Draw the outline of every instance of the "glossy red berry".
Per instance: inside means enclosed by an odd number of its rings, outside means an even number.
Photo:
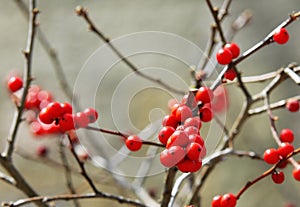
[[[233,68],[229,68],[224,74],[224,78],[228,80],[233,81],[236,77],[236,73],[234,69]]]
[[[211,108],[207,106],[205,106],[201,108],[199,112],[200,112],[200,117],[201,121],[206,122],[210,122],[213,118],[213,112]]]
[[[225,48],[222,48],[217,52],[216,57],[219,64],[225,65],[229,64],[232,60],[232,54],[230,50]]]
[[[66,103],[61,103],[62,113],[63,114],[67,114],[65,113],[69,114],[72,114],[73,108],[72,110],[72,105],[70,103],[64,102]]]
[[[232,57],[233,59],[238,57],[240,54],[240,50],[239,46],[235,43],[230,43],[229,45],[229,43],[225,45],[224,48],[229,49],[232,55]]]
[[[8,89],[12,92],[16,92],[17,91],[23,87],[23,81],[20,77],[16,76],[12,76],[8,81],[7,85]]]
[[[211,204],[212,207],[221,207],[220,201],[221,201],[222,196],[218,195],[216,196],[214,196]]]
[[[49,109],[46,107],[42,109],[39,114],[39,119],[42,123],[47,124],[51,124],[54,120],[54,118],[53,120],[51,116],[50,118]]]
[[[294,151],[294,148],[292,144],[285,142],[283,143],[281,143],[281,144],[277,151],[279,155],[283,158],[287,157],[287,155],[288,155]]]
[[[190,135],[189,138],[189,142],[191,143],[193,142],[198,143],[202,148],[204,145],[204,140],[200,135],[194,134],[195,135]]]
[[[72,114],[64,114],[59,120],[58,124],[61,131],[62,132],[67,132],[67,131],[75,129],[74,123],[74,119]]]
[[[220,202],[221,207],[235,207],[236,205],[237,200],[236,196],[230,193],[226,194],[224,194],[221,199]]]
[[[299,109],[299,101],[295,99],[290,99],[288,100],[287,100],[286,104],[286,108],[291,112],[297,112]]]
[[[283,171],[274,171],[271,176],[272,179],[274,183],[279,184],[283,183],[285,178]]]
[[[137,150],[141,149],[142,145],[142,142],[140,138],[136,135],[132,135],[128,137],[127,136],[125,143],[128,149],[132,151],[139,151]]]
[[[300,166],[299,165],[295,168],[294,169],[292,173],[293,173],[293,175],[294,179],[298,181],[300,181]]]
[[[201,101],[203,104],[208,103],[210,103],[213,99],[213,93],[211,89],[207,87],[203,86],[199,88],[196,94],[196,99],[197,101]]]
[[[92,108],[88,108],[84,110],[84,112],[87,116],[89,120],[90,123],[94,123],[98,118],[98,114],[96,110]]]
[[[201,161],[201,157],[200,154],[201,156],[202,147],[201,145],[195,142],[188,144],[186,148],[187,154],[187,156],[190,160]]]
[[[184,131],[188,136],[191,135],[195,134],[199,134],[199,130],[195,127],[194,126],[190,126],[186,128],[185,127]]]
[[[292,143],[294,140],[294,134],[292,130],[287,128],[285,129],[283,129],[280,133],[280,140],[283,142],[287,142]]]
[[[279,154],[277,150],[273,148],[269,148],[271,149],[267,149],[264,153],[263,159],[269,164],[276,164],[279,160]]]
[[[159,141],[163,144],[166,145],[169,138],[175,131],[175,129],[174,128],[169,126],[166,126],[162,128],[159,133],[158,136]]]
[[[52,103],[48,104],[46,108],[48,109],[48,113],[50,118],[54,120],[62,116],[63,114],[63,110],[60,103],[56,102],[50,102]]]
[[[80,113],[76,113],[74,117],[74,122],[75,128],[86,128],[90,122],[90,121],[86,113],[82,112],[78,112]]]
[[[162,121],[162,125],[165,126],[170,126],[174,128],[175,129],[177,128],[178,122],[175,115],[172,114],[168,115],[164,116],[164,117]]]
[[[285,28],[281,28],[276,31],[275,32],[273,36],[273,39],[276,43],[281,44],[286,44],[284,43],[288,42],[289,38],[289,35],[286,29]]]
[[[178,108],[176,111],[176,115],[175,115],[178,122],[183,122],[188,118],[192,117],[192,111],[188,106],[184,105],[183,105],[179,107]]]
[[[163,166],[164,165],[166,167],[172,167],[176,165],[178,163],[184,158],[186,153],[184,149],[182,147],[178,146],[173,146],[168,149],[163,150],[160,155],[160,160]]]
[[[185,120],[184,125],[185,128],[192,126],[198,128],[196,129],[200,129],[202,125],[200,118],[197,116],[195,117],[191,117]]]
[[[184,159],[181,161],[176,165],[178,169],[182,172],[186,173],[187,172],[195,172],[199,170],[202,166],[202,161],[197,161],[188,159]]]
[[[184,147],[189,143],[189,139],[187,135],[184,131],[180,130],[176,130],[169,138],[167,142],[166,148],[169,148],[173,146],[179,146]]]
[[[172,106],[171,111],[171,113],[172,115],[176,115],[177,110],[181,105],[182,104],[176,103]]]

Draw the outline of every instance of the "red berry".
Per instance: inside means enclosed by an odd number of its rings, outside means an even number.
[[[66,102],[65,103],[61,103],[62,113],[63,114],[67,114],[65,113],[72,114],[73,108],[72,110],[72,105]]]
[[[176,115],[175,115],[178,122],[183,122],[188,118],[192,117],[193,113],[192,115],[192,111],[188,106],[184,105],[179,107],[178,108],[176,111]]]
[[[291,112],[297,112],[299,109],[299,101],[295,99],[290,99],[288,100],[287,100],[286,104],[286,108]]]
[[[26,97],[25,103],[25,107],[26,109],[30,109],[39,108],[40,102],[37,97],[37,93],[31,92],[29,92]]]
[[[295,168],[294,168],[293,172],[293,176],[295,180],[300,181],[300,166],[299,165]]]
[[[240,49],[238,45],[235,43],[230,43],[229,45],[229,43],[225,45],[224,48],[229,49],[232,55],[232,58],[236,58],[238,57],[240,53]]]
[[[285,161],[281,161],[279,165],[278,164],[278,168],[283,169],[287,166],[289,162],[286,160]]]
[[[73,115],[71,114],[64,114],[59,120],[58,124],[61,131],[64,132],[75,129]]]
[[[233,68],[229,68],[224,74],[224,78],[226,78],[228,80],[233,81],[236,77],[236,73],[234,69]]]
[[[76,115],[74,117],[74,122],[75,128],[86,128],[90,122],[90,121],[86,113],[82,112],[78,112],[80,113],[76,113]]]
[[[191,135],[195,134],[199,134],[199,130],[195,127],[193,126],[192,126],[185,128],[184,131],[188,136]]]
[[[96,110],[92,108],[88,108],[84,110],[84,112],[87,116],[89,118],[89,122],[92,123],[94,123],[98,118],[98,114]]]
[[[202,147],[202,150],[200,156],[202,159],[206,156],[206,148],[204,144]]]
[[[48,113],[50,118],[54,120],[62,116],[63,114],[63,110],[60,103],[56,102],[50,102],[52,103],[48,104],[46,108],[48,109]]]
[[[201,108],[199,112],[200,112],[200,117],[201,121],[206,122],[210,122],[212,120],[213,116],[213,112],[211,108],[207,106],[205,106]]]
[[[181,161],[177,164],[177,166],[180,171],[185,173],[186,172],[195,172],[199,170],[202,166],[202,161],[198,161],[187,159],[185,159]]]
[[[15,92],[17,91],[23,87],[23,82],[21,78],[17,76],[14,76],[12,77],[8,80],[7,86],[8,88],[11,92]]]
[[[263,157],[265,161],[269,164],[276,164],[279,160],[279,154],[277,150],[273,148],[269,148],[271,149],[267,149],[264,153],[264,156]]]
[[[222,196],[218,195],[216,196],[214,196],[211,204],[212,207],[221,207],[220,201],[221,201]]]
[[[182,147],[178,146],[173,146],[168,149],[163,150],[160,155],[160,160],[163,166],[164,165],[166,167],[172,167],[174,166],[182,160],[185,156],[185,151]]]
[[[236,196],[230,193],[226,194],[224,194],[221,199],[220,202],[221,207],[235,207],[236,205],[237,200]]]
[[[186,128],[190,126],[197,127],[195,128],[200,129],[202,124],[201,125],[201,121],[199,117],[197,116],[195,117],[191,117],[185,120],[184,125],[185,129]]]
[[[283,142],[285,143],[281,143],[280,147],[278,149],[278,151],[277,149],[279,155],[284,158],[288,156],[286,155],[288,155],[294,151],[294,149],[293,145],[289,144],[291,143]]]
[[[161,143],[165,145],[166,145],[169,138],[175,131],[176,130],[172,127],[168,126],[164,127],[160,130],[160,131],[158,135],[158,137]]]
[[[139,151],[137,150],[141,149],[142,145],[142,142],[140,138],[136,135],[132,135],[128,137],[127,136],[125,143],[128,149],[132,151]]]
[[[189,143],[189,139],[187,135],[184,131],[178,130],[176,130],[169,138],[167,142],[166,148],[169,148],[173,146],[179,146],[184,147]]]
[[[203,103],[201,104],[210,103],[212,101],[214,96],[212,90],[210,88],[206,87],[205,88],[204,86],[199,88],[196,94],[196,99],[197,101],[201,101]]]
[[[272,179],[274,183],[279,184],[283,183],[285,178],[284,173],[282,171],[276,172],[278,171],[274,171],[271,176]]]
[[[182,104],[176,103],[172,106],[171,111],[171,113],[172,115],[176,115],[177,110],[181,105]]]
[[[201,161],[201,157],[200,154],[201,156],[202,147],[201,145],[195,142],[188,144],[186,148],[187,154],[187,156],[190,160]]]
[[[231,51],[229,49],[225,48],[222,48],[217,52],[216,57],[219,64],[225,65],[229,64],[232,60],[232,56],[233,58]]]
[[[287,142],[292,143],[294,139],[294,134],[292,130],[287,128],[285,129],[283,129],[280,134],[280,140],[283,142]]]
[[[200,135],[194,134],[189,136],[189,142],[191,143],[193,142],[198,143],[202,148],[204,145],[204,140]]]
[[[39,146],[37,149],[37,155],[41,157],[46,157],[49,151],[47,147],[42,145],[43,146]]]
[[[55,120],[51,118],[49,114],[49,109],[46,107],[42,109],[39,114],[39,118],[42,123],[46,124],[50,124]]]
[[[31,121],[30,127],[30,131],[35,135],[41,135],[45,133],[44,128],[43,130],[42,124],[38,121],[33,121],[32,123]]]
[[[284,43],[288,42],[289,38],[289,35],[286,29],[285,28],[281,28],[276,31],[275,32],[273,36],[273,40],[279,44],[286,44]]]
[[[175,115],[171,114],[170,115],[166,115],[163,119],[162,124],[164,126],[170,126],[174,128],[175,129],[177,128],[178,122]]]

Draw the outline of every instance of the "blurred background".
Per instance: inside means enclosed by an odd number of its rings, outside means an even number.
[[[89,88],[89,83],[94,77],[96,72],[104,74],[93,97],[92,103],[100,115],[99,125],[103,127],[138,133],[151,123],[156,121],[168,112],[167,102],[170,98],[179,96],[151,86],[131,94],[130,87],[138,88],[143,81],[137,77],[131,78],[127,86],[130,97],[125,104],[113,102],[115,91],[119,84],[131,75],[131,70],[121,63],[114,64],[108,72],[99,65],[98,70],[87,74],[84,79],[79,79],[84,67],[103,43],[97,36],[87,30],[87,23],[75,14],[74,9],[78,4],[88,8],[90,16],[98,27],[112,40],[134,33],[146,31],[156,31],[174,34],[187,40],[204,50],[210,35],[210,29],[213,19],[204,0],[194,1],[168,0],[164,1],[154,0],[149,1],[139,0],[123,1],[119,0],[105,1],[101,0],[97,1],[86,0],[62,1],[56,0],[48,1],[42,0],[37,3],[40,12],[38,19],[40,29],[44,32],[52,46],[56,51],[69,81],[79,99],[80,105],[84,108],[90,107],[91,100],[86,99]],[[26,46],[28,22],[14,1],[0,0],[0,47],[0,77],[2,78],[0,110],[1,119],[0,130],[1,137],[0,146],[3,151],[15,108],[6,89],[5,78],[12,70],[22,75],[24,64],[24,58],[21,52]],[[18,168],[41,195],[53,195],[67,192],[64,181],[64,174],[62,168],[53,166],[46,160],[36,161],[36,148],[41,145],[47,145],[50,149],[49,157],[55,160],[59,159],[56,137],[39,138],[33,136],[30,132],[27,124],[23,124],[20,129],[17,142],[17,152],[14,158]],[[264,38],[270,31],[287,18],[290,13],[300,9],[300,0],[262,0],[258,1],[234,0],[223,25],[224,31],[245,9],[249,9],[253,15],[251,22],[235,36],[234,41],[240,45],[241,51],[246,50]],[[207,181],[202,190],[203,206],[209,206],[213,195],[229,192],[236,193],[247,181],[251,180],[270,167],[264,163],[244,158],[233,157],[218,165]],[[273,44],[261,50],[238,66],[243,75],[248,76],[274,71],[293,62],[300,62],[300,50],[299,21],[288,26],[290,41],[284,45]],[[299,205],[300,186],[291,176],[292,166],[285,169],[286,179],[282,185],[275,185],[268,177],[247,191],[238,203],[238,207],[257,206],[272,206],[280,207],[290,202]],[[262,114],[247,121],[235,144],[238,149],[251,150],[261,155],[266,148],[277,147],[271,136],[267,114]],[[44,89],[51,91],[57,101],[63,102],[67,100],[59,85],[51,62],[47,54],[38,41],[36,41],[33,57],[33,75],[35,79],[33,83],[39,85]],[[140,68],[163,68],[178,76],[183,83],[177,87],[185,89],[192,82],[188,66],[175,58],[149,54],[129,57]],[[130,196],[130,192],[117,187],[108,171],[89,165],[89,171],[101,189]],[[296,136],[295,147],[300,146],[299,113],[290,113],[283,108],[273,113],[280,118],[277,124],[278,130],[288,127],[294,130]],[[226,126],[231,126],[243,101],[242,94],[234,84],[228,87],[230,108],[225,115]],[[286,81],[271,95],[271,100],[275,101],[299,94],[299,89],[292,81]],[[147,177],[145,185],[147,190],[153,191],[157,200],[163,188],[164,173],[160,172]],[[0,181],[0,201],[8,201],[24,198],[23,193]],[[122,141],[94,133],[90,136],[101,138],[96,140],[99,146],[103,140],[115,149],[122,148]],[[110,152],[101,152],[91,140],[83,139],[91,155],[107,156]],[[88,186],[79,176],[73,175],[78,192],[88,192]],[[82,201],[83,206],[108,206],[107,201],[99,200]],[[266,83],[248,85],[250,91],[255,95]],[[124,112],[125,117],[111,115],[118,105]],[[121,166],[125,171],[134,169],[131,162]],[[163,80],[174,85],[175,78],[163,76]],[[214,0],[213,5],[220,6],[223,1]],[[56,206],[70,206],[70,203],[61,202]],[[78,80],[86,82],[78,86]],[[69,162],[75,161],[71,157]],[[26,160],[25,156],[32,158]]]

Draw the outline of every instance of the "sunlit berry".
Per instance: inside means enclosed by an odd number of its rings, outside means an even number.
[[[277,150],[273,148],[269,148],[271,149],[267,149],[264,153],[263,158],[265,161],[266,162],[269,164],[276,164],[279,160],[279,154]]]
[[[219,64],[225,65],[229,64],[232,60],[233,57],[231,52],[230,50],[225,48],[222,48],[217,52],[216,57]]]
[[[162,128],[159,133],[158,136],[159,141],[163,144],[166,145],[169,138],[175,131],[175,129],[174,128],[169,126],[166,126]]]
[[[283,142],[287,142],[292,143],[294,140],[294,134],[292,130],[287,128],[282,130],[281,129],[280,136],[280,140]]]
[[[290,99],[288,100],[287,100],[286,104],[286,108],[291,112],[297,112],[299,109],[299,101],[295,99]]]
[[[17,91],[23,87],[23,81],[20,77],[16,76],[12,76],[8,81],[7,85],[8,89],[12,92],[16,92]]]
[[[284,43],[288,42],[289,38],[289,35],[286,29],[285,28],[281,28],[277,30],[276,30],[273,36],[273,39],[276,43],[281,44],[286,44]]]
[[[127,136],[125,143],[128,149],[132,151],[139,151],[137,150],[141,149],[142,145],[142,140],[136,135],[132,135],[128,137]]]
[[[210,103],[212,101],[214,96],[212,90],[210,88],[203,86],[199,88],[196,94],[196,99],[197,101],[201,101],[203,103],[201,104]]]
[[[224,48],[229,49],[232,55],[232,58],[237,58],[240,54],[240,50],[239,46],[235,43],[229,43],[225,45]]]

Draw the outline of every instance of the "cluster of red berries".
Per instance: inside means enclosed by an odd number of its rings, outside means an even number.
[[[290,154],[294,151],[294,146],[291,144],[294,140],[294,134],[292,130],[287,128],[281,131],[280,136],[281,143],[278,149],[272,148],[265,150],[263,157],[266,163],[271,164],[277,164],[280,160],[281,162],[279,166],[277,167],[282,169],[286,167],[288,163],[287,161],[282,162],[281,160],[286,158]],[[271,177],[274,183],[279,184],[283,182],[285,177],[284,178],[284,173],[281,171],[274,170]],[[293,172],[293,176],[296,180],[300,181],[300,165],[294,169]]]
[[[203,139],[200,135],[200,129],[202,125],[202,122],[208,122],[212,120],[213,116],[213,112],[211,104],[214,96],[212,91],[207,87],[200,87],[195,95],[190,94],[184,97],[181,103],[176,103],[172,106],[171,113],[164,117],[162,123],[163,127],[158,134],[158,140],[167,148],[160,153],[160,162],[166,167],[170,167],[177,166],[178,169],[183,172],[194,172],[199,170],[202,165],[202,159],[206,154],[206,150]]]
[[[226,65],[230,63],[231,63],[232,60],[236,58],[240,55],[240,50],[239,46],[235,43],[229,43],[227,44],[217,52],[216,57],[217,60],[219,64]],[[236,73],[234,69],[232,68],[228,68],[228,69],[224,74],[224,78],[231,81],[235,79],[236,75]]]
[[[98,116],[98,114],[96,110],[92,108],[88,108],[83,111],[84,112],[79,112],[75,114],[72,114],[72,107],[71,105],[67,103],[51,102],[39,112],[39,119],[42,123],[47,124],[53,124],[58,125],[61,132],[65,132],[76,129],[83,128],[87,128],[88,124],[93,123],[97,120]]]
[[[237,202],[237,200],[236,196],[230,193],[227,193],[227,194],[215,196],[212,201],[211,206],[214,207],[235,207]]]

